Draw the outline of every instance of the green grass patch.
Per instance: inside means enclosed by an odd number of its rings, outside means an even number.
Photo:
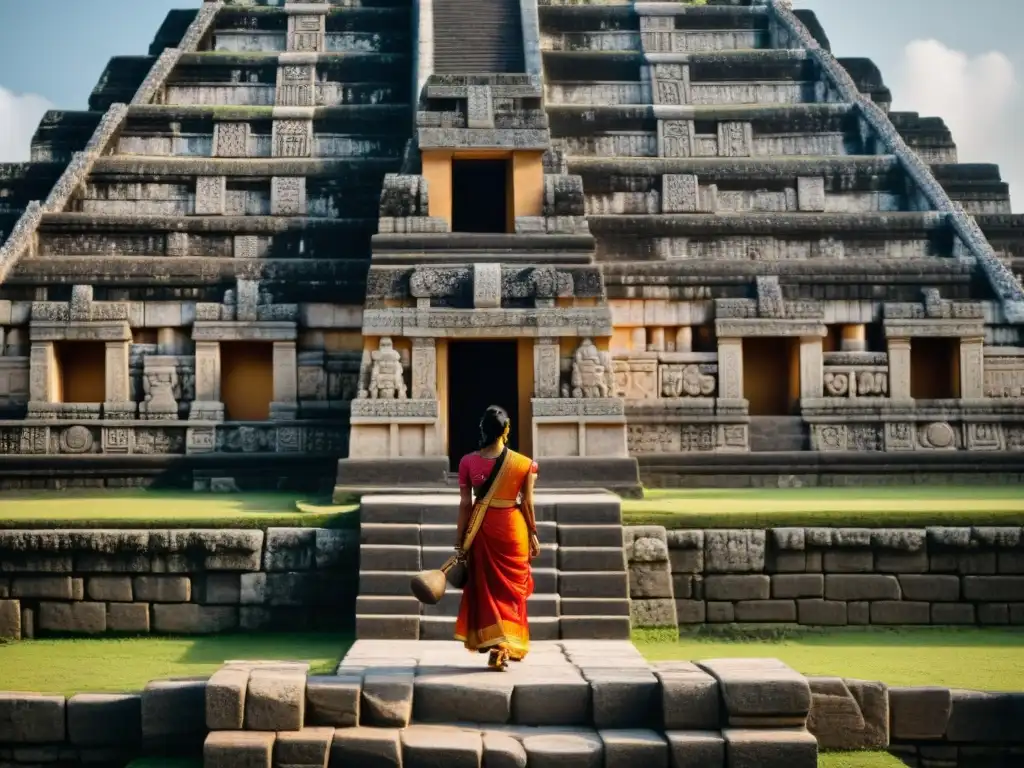
[[[150,756],[136,759],[129,763],[125,768],[203,768],[203,760],[199,758],[175,757],[154,757]]]
[[[622,505],[624,523],[630,525],[660,525],[670,528],[728,528],[798,526],[913,527],[936,525],[1024,525],[1024,486],[893,486],[856,488],[647,490],[643,499],[625,499]]]
[[[674,640],[665,632],[636,632],[633,641],[649,660],[699,660],[715,658],[777,658],[808,676],[836,676],[881,681],[894,686],[940,686],[995,691],[1024,691],[1024,631],[995,628],[929,628],[889,630],[874,627],[863,630],[777,630],[774,637],[751,636],[739,629],[728,633],[699,630]]]
[[[336,506],[322,500],[301,497],[293,493],[254,493],[220,494],[166,491],[126,490],[89,493],[40,492],[35,494],[0,495],[0,528],[263,528],[279,526],[344,528],[359,526],[357,505]]]
[[[818,759],[818,768],[905,768],[905,763],[887,752],[877,751],[873,752],[842,752],[820,753]]]
[[[0,690],[37,692],[70,695],[80,692],[124,692],[141,690],[150,680],[174,677],[202,676],[211,674],[226,660],[265,659],[287,661],[309,661],[312,673],[333,673],[339,660],[352,644],[351,636],[332,633],[309,633],[305,634],[237,634],[189,638],[86,638],[25,640],[0,645]]]

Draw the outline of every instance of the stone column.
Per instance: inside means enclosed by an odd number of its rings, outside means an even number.
[[[821,337],[805,337],[800,339],[799,359],[800,381],[800,399],[810,398],[819,399],[823,397],[823,341]]]
[[[413,338],[412,343],[412,357],[411,361],[412,373],[412,385],[411,398],[421,400],[437,400],[437,375],[436,342],[434,338]]]
[[[29,361],[30,365],[29,384],[29,401],[46,403],[53,402],[53,388],[51,384],[51,378],[55,372],[53,363],[54,347],[53,342],[32,342],[30,350]]]
[[[841,351],[846,352],[861,352],[866,351],[867,347],[866,340],[866,327],[862,324],[842,325],[841,332]]]
[[[195,345],[196,373],[196,401],[205,402],[220,402],[221,392],[220,347],[219,342],[198,341]]]
[[[129,367],[129,349],[130,343],[126,341],[112,341],[106,343],[105,372],[105,402],[110,403],[125,403],[130,400],[128,371]]]
[[[647,331],[645,327],[641,326],[642,327],[633,328],[631,332],[631,348],[633,352],[643,352],[647,351]]]
[[[744,398],[743,387],[743,369],[742,338],[718,338],[719,395],[720,399],[731,399],[735,400]]]
[[[911,340],[907,338],[888,338],[888,357],[890,398],[894,400],[911,400]]]
[[[984,397],[984,356],[983,349],[984,341],[983,337],[965,337],[960,340],[959,355],[960,377],[960,397],[964,399],[979,399]]]
[[[535,342],[534,351],[534,398],[556,398],[560,396],[561,373],[560,348],[557,339],[545,338],[540,338]]]
[[[660,352],[665,350],[665,329],[661,327],[650,328],[650,338],[649,351],[656,351]]]
[[[295,404],[297,400],[297,354],[295,341],[275,341],[273,345],[273,366],[274,402],[284,404]]]
[[[676,333],[675,344],[675,352],[692,352],[692,326],[683,326],[678,329]]]

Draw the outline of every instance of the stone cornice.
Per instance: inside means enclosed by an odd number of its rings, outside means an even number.
[[[399,308],[393,309],[367,309],[363,316],[363,334],[371,336],[511,338],[520,337],[556,337],[609,336],[612,331],[611,315],[607,307],[594,308],[508,309],[468,309],[464,310]]]
[[[716,334],[718,338],[771,337],[827,337],[827,330],[824,323],[812,320],[772,318],[732,318],[715,320]]]
[[[197,321],[192,325],[192,337],[194,341],[293,341],[297,339],[297,322],[260,321],[245,322],[231,321]]]
[[[358,180],[362,176],[377,178],[386,172],[395,170],[399,164],[391,158],[220,158],[196,157],[136,157],[119,155],[99,158],[93,167],[93,175],[128,176],[134,179],[149,176],[170,176],[190,178],[202,176],[257,177],[289,176],[304,176],[308,178],[335,177]]]

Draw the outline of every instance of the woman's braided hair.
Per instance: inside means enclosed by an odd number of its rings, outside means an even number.
[[[501,407],[492,405],[486,410],[479,423],[479,447],[483,448],[492,444],[502,437],[507,437],[510,430],[511,423],[507,412]]]

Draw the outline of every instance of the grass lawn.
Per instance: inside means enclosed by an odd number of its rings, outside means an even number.
[[[803,674],[811,676],[836,676],[881,681],[893,686],[923,686],[932,685],[993,691],[1024,691],[1024,631],[995,628],[927,628],[891,630],[873,628],[861,631],[855,630],[819,631],[795,629],[775,639],[758,639],[740,634],[714,636],[710,633],[687,635],[675,642],[668,633],[637,632],[633,640],[649,660],[697,660],[727,657],[752,658],[778,658]]]
[[[68,492],[0,495],[0,528],[44,527],[49,528],[133,527],[156,528],[179,527],[223,527],[262,528],[274,526],[313,527],[346,527],[357,524],[356,506],[333,506],[317,500],[306,499],[295,493],[253,493],[219,494],[169,491],[124,490],[88,493]]]
[[[1024,486],[910,486],[847,488],[647,490],[643,499],[623,501],[623,519],[626,524],[654,524],[674,528],[722,528],[800,526],[848,526],[859,527],[943,525],[1024,525]]]
[[[824,753],[818,755],[818,768],[905,768],[905,763],[887,752],[850,752],[846,753]]]
[[[311,673],[332,673],[340,659],[351,645],[351,637],[337,634],[245,634],[192,638],[137,638],[55,639],[27,640],[0,645],[0,690],[29,691],[70,695],[79,692],[123,692],[141,690],[150,679],[210,675],[226,660],[245,659],[299,660],[311,662]]]

